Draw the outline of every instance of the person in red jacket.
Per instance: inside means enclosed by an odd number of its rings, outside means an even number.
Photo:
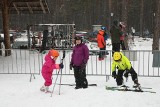
[[[104,59],[105,51],[104,51],[106,48],[106,43],[104,39],[104,33],[106,33],[102,30],[99,30],[98,35],[97,33],[97,38],[98,46],[100,50],[99,55],[99,59],[100,61]]]
[[[54,69],[63,69],[63,63],[57,64],[56,65],[56,61],[59,55],[59,52],[56,50],[51,49],[45,57],[45,62],[42,67],[42,75],[45,81],[44,85],[40,88],[40,91],[47,92],[45,93],[50,92],[49,89],[49,87],[52,83],[52,73]]]

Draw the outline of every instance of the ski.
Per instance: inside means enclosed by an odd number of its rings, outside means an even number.
[[[150,87],[139,87],[142,89],[153,89]],[[126,86],[124,87],[131,88],[137,88],[133,86],[134,87]],[[115,86],[116,87],[109,87],[112,88],[119,88]]]
[[[151,91],[143,90],[132,89],[127,87],[123,89],[118,87],[107,87],[106,85],[106,90],[115,91],[126,91],[139,92],[144,92],[153,93],[157,93],[155,91]]]
[[[153,89],[150,87],[141,87],[141,89]],[[133,86],[132,88],[137,88]]]
[[[76,84],[57,84],[60,85],[65,85],[72,86],[76,86]],[[88,86],[97,86],[97,84],[88,84]]]

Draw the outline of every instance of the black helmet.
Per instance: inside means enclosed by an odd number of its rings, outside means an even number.
[[[81,40],[81,44],[82,42],[82,37],[78,36],[76,36],[75,39],[75,43],[76,45],[76,40]]]
[[[76,35],[75,40],[81,40],[83,39],[79,36],[77,36]]]

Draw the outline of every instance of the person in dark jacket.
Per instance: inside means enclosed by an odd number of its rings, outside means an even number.
[[[70,66],[70,70],[72,70],[73,67],[74,69],[74,74],[76,85],[75,89],[84,88],[88,88],[88,82],[86,78],[86,65],[88,61],[89,57],[89,50],[87,46],[83,43],[82,42],[82,38],[78,36],[76,37],[75,38],[75,46],[73,48],[73,52],[71,58]]]
[[[115,52],[119,52],[120,50],[120,38],[122,34],[121,30],[119,26],[119,22],[116,20],[114,20],[113,23],[113,25],[110,30],[111,35],[112,49],[112,57],[114,53]]]

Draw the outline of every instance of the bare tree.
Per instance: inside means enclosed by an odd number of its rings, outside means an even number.
[[[156,3],[157,7],[156,5],[157,9],[156,13],[155,16],[156,14],[155,19],[155,23],[154,32],[153,41],[153,45],[152,50],[159,50],[159,44],[160,30],[160,0],[155,1],[158,3]]]
[[[122,0],[122,22],[124,22],[125,26],[126,26],[124,30],[125,35],[127,32],[127,28],[128,22],[127,24],[128,20],[127,22],[128,16],[128,0]],[[128,44],[128,36],[126,36],[124,40],[125,46],[127,50],[129,49]]]
[[[140,9],[141,7],[140,12],[140,29],[141,35],[140,36],[144,37],[143,32],[143,24],[144,26],[143,21],[144,16],[143,18],[144,14],[143,16],[144,12],[144,0],[141,0],[141,5]]]
[[[11,47],[10,43],[9,28],[9,9],[10,1],[8,0],[2,0],[1,3],[2,10],[3,24],[4,38],[4,40],[5,50],[6,48],[5,52],[5,56],[7,56],[11,55],[11,49],[10,51]]]
[[[122,0],[122,20],[127,26],[128,13],[128,0]]]
[[[111,20],[112,8],[112,0],[109,0],[108,2],[109,12],[108,18],[109,16],[108,20],[109,24],[109,30],[111,25]]]

